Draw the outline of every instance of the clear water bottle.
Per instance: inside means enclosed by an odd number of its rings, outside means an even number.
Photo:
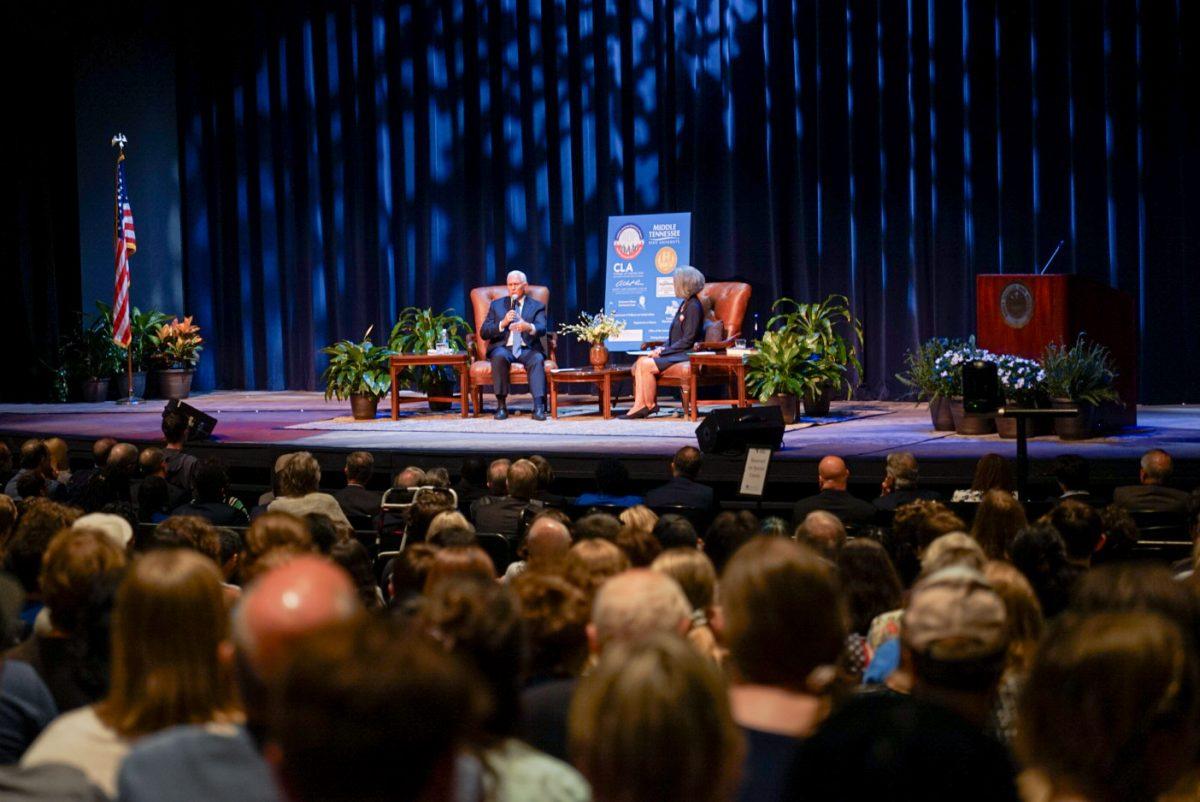
[[[448,334],[448,330],[443,327],[440,332],[439,338],[437,344],[437,351],[442,354],[450,353],[450,348]]]

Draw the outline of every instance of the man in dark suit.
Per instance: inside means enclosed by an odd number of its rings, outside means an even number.
[[[381,494],[367,489],[366,485],[371,479],[374,464],[373,455],[366,451],[354,451],[347,456],[344,471],[347,481],[346,487],[335,492],[333,496],[347,517],[352,521],[356,518],[373,518],[380,510]]]
[[[845,524],[869,524],[874,520],[875,508],[871,503],[857,498],[850,494],[847,489],[850,473],[844,461],[839,457],[831,455],[823,458],[818,467],[818,483],[821,491],[817,494],[800,500],[793,506],[793,524],[798,525],[804,521],[809,512],[823,510],[834,514]]]
[[[702,466],[702,454],[696,447],[684,446],[676,452],[670,464],[671,480],[665,484],[648,491],[644,498],[646,505],[652,507],[678,506],[699,510],[710,510],[714,503],[713,488],[695,481]]]
[[[545,359],[541,339],[547,329],[547,311],[544,305],[526,294],[528,280],[522,271],[510,271],[506,279],[508,291],[507,297],[493,301],[480,330],[481,336],[488,341],[487,354],[492,366],[492,378],[498,406],[494,418],[501,421],[508,417],[506,399],[510,386],[509,373],[511,364],[515,362],[523,365],[527,371],[529,388],[534,400],[533,420],[546,421],[545,397],[546,393]]]
[[[472,507],[472,514],[477,530],[481,532],[498,532],[511,540],[517,537],[522,513],[526,508],[543,509],[544,505],[532,498],[537,490],[538,475],[536,466],[530,461],[522,459],[514,462],[508,467],[506,479],[507,494],[503,497],[489,496],[476,502]],[[489,472],[489,486],[491,483],[491,472]]]
[[[1060,492],[1049,500],[1056,502],[1070,498],[1088,504],[1099,505],[1103,502],[1090,492],[1090,466],[1084,458],[1073,454],[1065,454],[1055,458],[1049,471],[1056,481]]]
[[[872,502],[876,509],[886,512],[894,512],[898,507],[916,500],[939,500],[942,496],[936,491],[918,489],[919,472],[917,460],[911,452],[892,452],[887,455],[884,480],[881,484],[881,495]]]
[[[1139,477],[1140,485],[1119,487],[1113,493],[1113,502],[1117,505],[1129,510],[1177,513],[1181,518],[1187,515],[1189,496],[1186,492],[1165,485],[1174,469],[1172,459],[1168,453],[1160,449],[1155,449],[1145,453],[1141,459]]]

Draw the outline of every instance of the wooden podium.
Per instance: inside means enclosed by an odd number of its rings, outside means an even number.
[[[1136,310],[1132,296],[1102,283],[1076,275],[991,274],[976,276],[977,298],[977,344],[996,353],[1006,353],[1031,358],[1039,358],[1045,346],[1053,341],[1071,345],[1081,332],[1086,332],[1088,340],[1100,343],[1110,349],[1117,371],[1116,388],[1125,406],[1108,405],[1100,412],[1106,426],[1136,425],[1138,373],[1138,334]]]

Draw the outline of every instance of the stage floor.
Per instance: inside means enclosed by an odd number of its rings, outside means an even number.
[[[242,458],[269,464],[280,450],[295,448],[338,453],[356,449],[370,449],[384,465],[436,460],[439,455],[539,453],[554,457],[569,474],[606,455],[627,458],[634,474],[661,475],[661,461],[683,445],[695,444],[695,424],[685,420],[677,406],[664,405],[664,413],[643,421],[602,420],[594,398],[577,397],[558,421],[534,422],[529,416],[529,397],[512,399],[519,413],[503,423],[490,418],[491,398],[485,399],[488,415],[461,419],[457,407],[450,413],[430,413],[423,399],[404,401],[400,421],[390,421],[386,399],[375,421],[351,421],[348,402],[326,402],[319,392],[244,392],[222,391],[195,395],[187,402],[219,419],[213,440],[194,448],[234,448],[242,451]],[[881,476],[883,458],[889,451],[910,450],[921,460],[925,478],[961,479],[980,456],[988,452],[1015,455],[1015,443],[995,436],[969,437],[933,431],[926,406],[899,402],[834,402],[830,418],[805,420],[787,429],[782,450],[774,458],[771,480],[815,477],[815,461],[828,453],[843,455],[854,469]],[[1030,439],[1030,458],[1038,463],[1064,453],[1077,453],[1124,476],[1136,474],[1136,459],[1149,448],[1163,447],[1177,459],[1176,478],[1189,486],[1200,483],[1200,406],[1144,406],[1139,408],[1139,426],[1109,437],[1068,443],[1048,436]],[[159,422],[164,402],[155,400],[133,408],[110,402],[99,404],[0,404],[0,434],[16,440],[29,436],[61,436],[82,452],[98,436],[113,436],[140,444],[161,438]],[[714,458],[709,463],[730,476],[740,472],[741,460]]]

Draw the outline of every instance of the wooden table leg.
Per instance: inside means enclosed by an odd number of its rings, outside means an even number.
[[[461,417],[465,419],[469,417],[469,412],[470,402],[469,393],[470,389],[469,384],[469,369],[467,365],[460,365],[458,369],[460,380],[461,408]]]
[[[745,368],[744,364],[736,367],[735,372],[737,382],[738,408],[744,408],[749,405],[746,398],[745,381]]]
[[[558,420],[558,388],[557,383],[552,379],[548,379],[549,383],[550,403],[550,410],[552,419]]]
[[[697,411],[698,406],[697,401],[697,383],[696,368],[689,372],[689,397],[687,401],[687,408],[685,411],[690,421],[696,421],[698,416]]]
[[[398,405],[399,407],[397,380],[397,368],[394,364],[390,366],[391,388],[390,392],[391,400],[391,420],[398,420]]]
[[[611,397],[611,375],[606,374],[602,379],[600,384],[601,388],[601,397],[600,401],[601,405],[602,418],[608,420],[612,418]]]

